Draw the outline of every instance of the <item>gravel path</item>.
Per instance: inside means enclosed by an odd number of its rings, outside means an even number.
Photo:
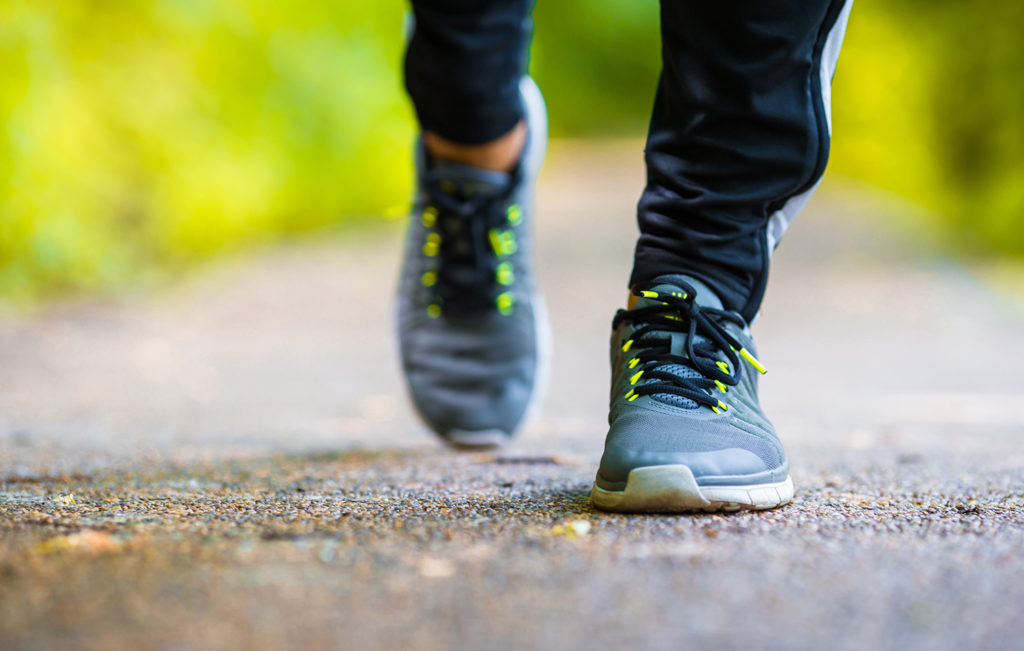
[[[699,516],[627,516],[596,513],[586,499],[603,441],[607,386],[606,349],[611,313],[622,302],[635,229],[631,216],[642,177],[638,144],[559,144],[552,151],[540,198],[542,275],[555,328],[555,359],[549,394],[539,417],[512,448],[493,454],[459,454],[442,449],[422,430],[405,402],[390,334],[390,294],[395,284],[400,224],[273,250],[207,271],[157,296],[55,307],[37,315],[0,317],[0,649],[220,648],[503,649],[681,648],[902,649],[1024,648],[1024,349],[1023,308],[884,225],[901,207],[827,185],[780,248],[756,337],[766,366],[763,399],[789,449],[798,493],[794,504],[773,512]]]

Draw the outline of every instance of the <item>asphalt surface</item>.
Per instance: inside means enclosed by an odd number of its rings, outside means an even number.
[[[623,301],[635,229],[631,215],[642,180],[639,144],[559,145],[550,156],[540,198],[541,275],[553,320],[555,355],[549,393],[540,414],[513,447],[494,454],[452,453],[432,440],[407,407],[391,339],[390,297],[397,275],[401,223],[263,252],[200,273],[160,292],[118,301],[63,304],[33,314],[0,316],[0,649],[235,648],[593,649],[598,648],[972,649],[1024,648],[1024,310],[1019,298],[992,290],[966,271],[925,251],[917,237],[893,228],[909,208],[827,182],[777,252],[768,296],[754,330],[768,374],[762,381],[763,400],[789,451],[798,494],[794,504],[771,512],[690,516],[622,516],[594,512],[586,498],[602,447],[607,392],[607,340],[612,313]]]

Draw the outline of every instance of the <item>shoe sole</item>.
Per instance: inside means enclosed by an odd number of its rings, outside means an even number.
[[[456,449],[471,451],[496,449],[505,446],[511,437],[503,431],[498,429],[488,429],[486,430],[451,430],[442,437],[447,444]]]
[[[591,501],[596,508],[607,511],[640,513],[731,512],[742,510],[762,510],[775,508],[792,501],[794,493],[793,484],[789,476],[783,482],[734,486],[699,486],[690,468],[683,465],[665,465],[633,469],[628,475],[625,489],[621,491],[610,491],[594,485],[591,492]]]

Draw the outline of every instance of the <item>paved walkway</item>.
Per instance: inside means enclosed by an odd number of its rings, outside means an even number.
[[[0,649],[285,647],[470,649],[723,648],[1024,648],[1024,321],[1020,306],[983,288],[955,266],[923,254],[916,243],[881,226],[900,209],[827,184],[778,251],[771,286],[755,334],[769,373],[762,382],[764,402],[790,452],[798,494],[794,505],[769,513],[686,517],[605,515],[590,509],[586,496],[602,445],[607,391],[606,344],[612,312],[622,302],[635,229],[631,215],[642,176],[638,144],[560,145],[551,152],[540,199],[541,272],[555,326],[555,364],[543,411],[515,446],[498,454],[458,454],[441,449],[415,420],[404,398],[391,337],[390,295],[395,284],[400,223],[367,233],[277,249],[207,272],[153,298],[63,306],[34,317],[0,317]]]

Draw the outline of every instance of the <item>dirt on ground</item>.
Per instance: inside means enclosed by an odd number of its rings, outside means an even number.
[[[246,648],[587,649],[600,648],[907,649],[1024,648],[1024,311],[1017,299],[987,288],[972,271],[922,247],[918,237],[893,227],[910,208],[833,181],[828,181],[776,253],[769,292],[754,331],[768,373],[762,380],[763,402],[788,448],[797,494],[793,504],[770,512],[685,516],[604,514],[591,508],[588,497],[606,427],[607,341],[612,313],[623,301],[635,233],[634,204],[643,179],[639,143],[559,143],[552,149],[538,204],[540,271],[554,326],[554,360],[548,396],[539,415],[507,450],[469,454],[446,450],[419,424],[407,404],[392,341],[390,296],[396,284],[401,223],[286,245],[203,271],[159,291],[116,300],[74,302],[0,317],[0,649],[191,649]]]

